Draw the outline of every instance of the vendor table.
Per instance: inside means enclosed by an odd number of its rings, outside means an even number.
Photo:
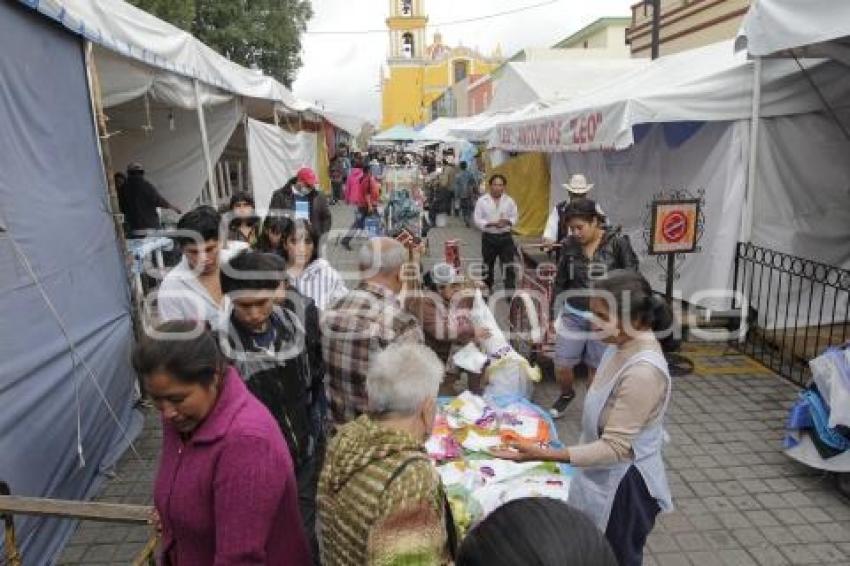
[[[495,509],[510,501],[526,497],[548,497],[566,501],[573,469],[569,465],[537,462],[519,463],[496,459],[489,453],[490,449],[512,440],[548,443],[554,447],[561,446],[554,423],[545,410],[520,396],[498,396],[483,398],[466,392],[457,397],[441,398],[432,436],[425,445],[429,455],[435,462],[449,499],[455,521],[461,536]]]

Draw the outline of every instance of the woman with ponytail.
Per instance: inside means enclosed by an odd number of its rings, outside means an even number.
[[[572,464],[577,470],[570,487],[570,504],[586,513],[606,535],[621,566],[641,565],[643,548],[659,512],[673,509],[662,454],[665,433],[663,424],[671,392],[671,379],[659,339],[670,340],[673,317],[667,302],[653,294],[649,284],[640,274],[630,270],[615,270],[593,284],[589,304],[594,330],[604,334],[602,340],[609,345],[585,397],[581,437],[578,445],[557,449],[519,443],[494,451],[496,456],[518,461],[558,461]]]

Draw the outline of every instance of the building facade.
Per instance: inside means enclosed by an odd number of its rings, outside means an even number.
[[[750,4],[750,0],[661,0],[659,47],[660,56],[680,52],[735,37]],[[632,6],[632,20],[626,36],[633,57],[651,57],[651,44],[653,17],[651,4],[641,2]]]
[[[630,50],[626,40],[626,33],[633,20],[627,17],[605,17],[599,19],[552,46],[556,50],[585,50],[603,56],[617,58],[630,56]]]
[[[425,0],[390,0],[390,9],[387,24],[389,36],[389,53],[386,72],[382,79],[382,130],[399,124],[414,126],[427,123],[431,120],[432,105],[448,88],[467,79],[471,76],[488,74],[502,62],[498,47],[490,56],[466,47],[450,47],[443,43],[441,34],[435,32],[432,44],[426,45],[428,19],[424,7]]]
[[[493,75],[489,74],[479,78],[470,84],[468,91],[469,113],[470,116],[479,114],[485,111],[488,107],[493,97]]]

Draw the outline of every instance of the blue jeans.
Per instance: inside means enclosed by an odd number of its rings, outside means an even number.
[[[344,244],[349,243],[358,233],[365,230],[365,220],[368,214],[366,207],[358,207],[355,212],[355,219],[349,230],[341,241]]]

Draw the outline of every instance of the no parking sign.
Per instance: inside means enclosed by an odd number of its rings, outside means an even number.
[[[689,199],[685,200],[675,200],[655,201],[652,205],[652,218],[651,237],[649,249],[649,254],[691,253],[695,251],[697,240],[697,224],[700,202],[696,199]]]

